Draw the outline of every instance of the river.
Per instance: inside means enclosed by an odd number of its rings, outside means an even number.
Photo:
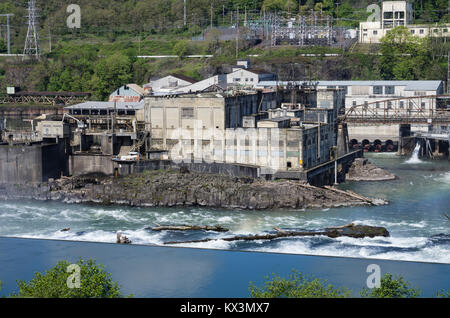
[[[268,211],[220,210],[204,208],[134,208],[123,206],[108,206],[67,204],[56,202],[20,201],[0,202],[0,236],[100,242],[115,242],[117,231],[121,231],[136,244],[161,244],[167,241],[218,238],[217,241],[181,245],[189,247],[318,255],[450,263],[450,220],[445,219],[443,212],[450,216],[450,163],[446,161],[422,161],[417,159],[401,158],[389,153],[367,154],[371,162],[394,173],[399,179],[385,182],[351,182],[338,186],[343,189],[350,189],[363,195],[390,200],[390,205],[374,207],[352,207],[348,208]],[[358,239],[345,237],[334,239],[326,237],[308,237],[279,239],[271,241],[227,242],[219,238],[239,234],[254,234],[272,231],[273,227],[300,230],[315,230],[330,226],[338,226],[352,223],[387,227],[391,235],[387,238],[370,238]],[[148,228],[157,224],[221,225],[230,229],[232,233],[197,232],[189,233],[165,232],[152,232]],[[70,231],[62,232],[63,228],[70,228]]]

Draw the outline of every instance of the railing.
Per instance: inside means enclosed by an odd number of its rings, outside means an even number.
[[[437,108],[437,98],[450,97],[450,95],[431,95],[429,96],[422,96],[404,97],[384,100],[356,105],[352,106],[344,115],[340,117],[340,121],[351,122],[357,122],[366,123],[370,122],[377,123],[431,123],[437,122],[442,123],[450,123],[450,110]]]

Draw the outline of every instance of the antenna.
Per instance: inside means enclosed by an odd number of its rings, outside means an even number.
[[[36,0],[28,0],[28,16],[27,14],[28,21],[28,26],[27,37],[25,43],[23,60],[27,56],[34,58],[39,59],[39,37],[37,27],[38,23],[37,18],[38,18],[36,6]]]

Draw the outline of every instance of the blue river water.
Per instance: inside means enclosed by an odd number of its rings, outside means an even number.
[[[327,284],[350,289],[353,297],[358,297],[362,288],[367,287],[367,280],[371,273],[367,272],[368,265],[379,265],[381,275],[391,273],[396,277],[400,275],[414,288],[419,288],[423,297],[434,297],[437,291],[450,288],[450,265],[431,263],[318,256],[253,252],[228,251],[204,249],[164,247],[65,241],[7,238],[0,238],[0,279],[3,283],[3,288],[0,294],[5,296],[17,290],[16,279],[30,281],[36,272],[42,272],[53,267],[60,259],[75,263],[80,257],[85,260],[90,258],[103,265],[114,281],[121,285],[121,292],[126,295],[132,294],[136,297],[194,298],[199,297],[250,297],[249,286],[251,281],[257,286],[263,286],[264,278],[274,273],[286,278],[294,269],[307,275],[327,280]]]
[[[0,236],[8,237],[98,242],[111,243],[115,242],[117,230],[123,232],[136,245],[160,245],[168,241],[180,241],[213,238],[218,239],[210,242],[185,244],[179,246],[238,251],[250,251],[349,257],[376,259],[417,261],[450,264],[450,222],[443,214],[450,215],[450,163],[446,161],[429,161],[411,160],[386,153],[368,155],[371,162],[394,173],[399,179],[383,182],[350,182],[339,186],[344,189],[349,189],[364,195],[389,200],[390,205],[374,207],[347,207],[349,208],[267,211],[223,210],[196,207],[188,208],[135,208],[124,206],[77,205],[57,202],[13,201],[0,202]],[[360,239],[348,238],[308,237],[280,239],[271,241],[237,242],[226,242],[219,238],[239,234],[258,234],[272,232],[274,228],[315,230],[352,223],[387,227],[391,235],[387,238],[368,238]],[[173,224],[211,225],[219,224],[230,229],[232,233],[194,232],[190,233],[154,232],[148,229],[156,224]],[[61,232],[65,228],[71,228],[66,232]]]

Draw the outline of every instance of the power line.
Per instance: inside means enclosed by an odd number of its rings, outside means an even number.
[[[25,43],[24,51],[24,55],[23,60],[27,56],[39,59],[40,54],[39,49],[39,37],[37,27],[38,23],[37,18],[38,18],[36,6],[36,0],[28,0],[28,26],[27,37]]]

